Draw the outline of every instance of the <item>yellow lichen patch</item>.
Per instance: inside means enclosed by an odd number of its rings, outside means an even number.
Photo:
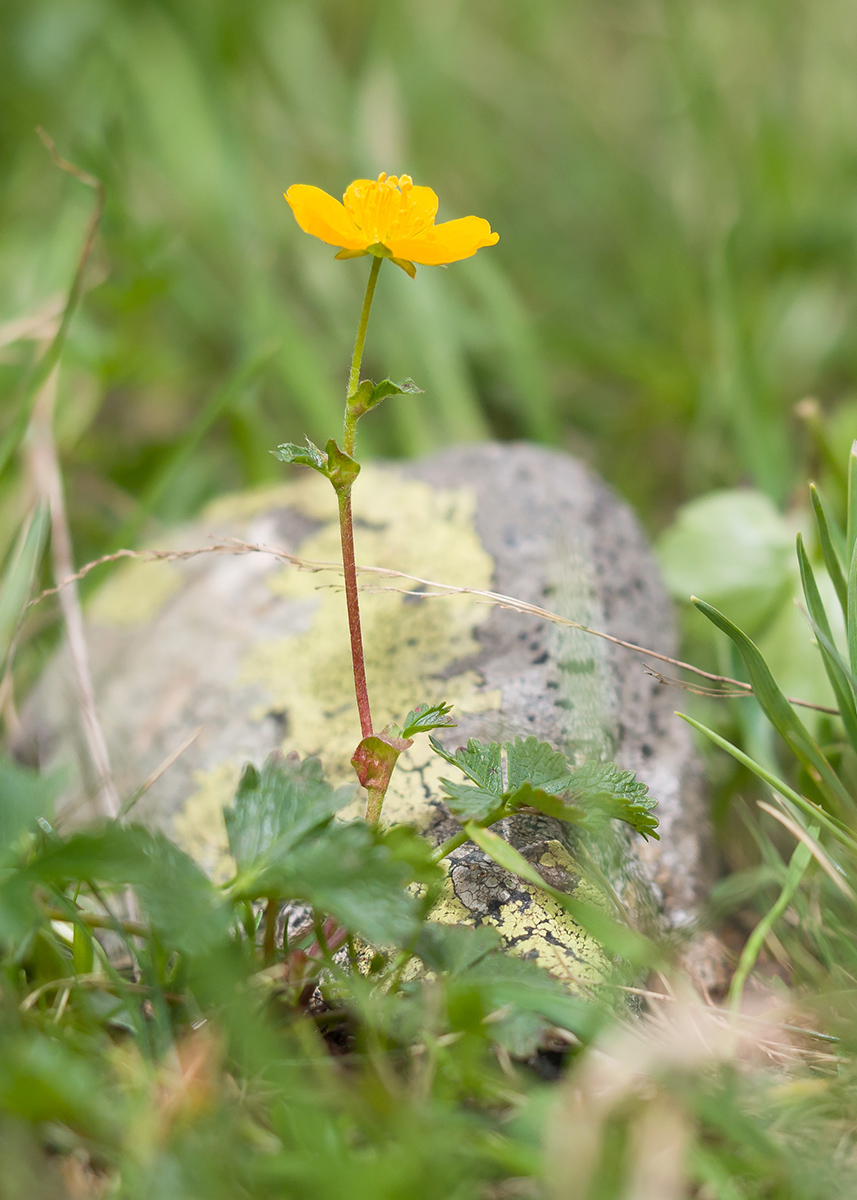
[[[509,889],[492,911],[473,912],[456,893],[452,873],[462,867],[447,861],[445,865],[448,872],[443,894],[431,912],[431,920],[444,925],[489,925],[497,930],[506,949],[514,955],[534,961],[568,984],[572,990],[604,980],[610,972],[610,960],[603,950],[585,929],[577,923],[553,896],[525,882],[508,877]],[[552,872],[561,871],[574,877],[576,864],[564,845],[554,840],[547,843],[537,863],[549,877]],[[574,897],[586,903],[610,911],[605,895],[586,880],[576,878],[573,888]]]
[[[410,585],[363,576],[360,583],[385,590],[362,593],[362,612],[367,671],[375,728],[404,718],[409,708],[420,702],[450,701],[461,714],[499,707],[499,693],[482,689],[478,673],[454,665],[480,649],[473,632],[491,611],[471,597],[419,598],[388,589]],[[289,734],[283,749],[322,755],[326,772],[334,783],[353,779],[350,760],[360,735],[355,706],[344,598],[340,588],[317,576],[286,567],[271,576],[270,587],[278,594],[294,598],[315,598],[318,606],[309,631],[253,650],[244,663],[241,682],[261,684],[274,707],[288,712]],[[475,498],[467,488],[441,491],[371,466],[363,471],[354,494],[355,534],[358,562],[384,566],[453,584],[490,588],[493,565],[473,526]],[[390,820],[418,820],[427,813],[426,795],[437,794],[437,780],[443,768],[423,737],[400,760],[384,812]],[[339,556],[339,532],[331,495],[321,511],[318,491],[307,489],[300,495],[303,510],[328,520],[297,549],[302,558],[333,561]]]
[[[128,626],[143,625],[155,618],[169,598],[182,588],[184,580],[180,571],[170,563],[162,561],[149,562],[131,561],[122,565],[110,579],[99,589],[87,607],[88,618],[93,622],[115,626]]]
[[[229,853],[228,841],[222,811],[232,804],[238,785],[240,769],[236,763],[227,761],[212,769],[195,771],[193,777],[197,788],[187,801],[183,809],[173,818],[173,833],[177,842],[216,882],[221,883],[234,874],[235,864]]]
[[[287,507],[294,502],[296,491],[300,493],[304,480],[297,480],[287,483],[263,486],[239,492],[228,493],[213,500],[202,511],[200,520],[205,523],[214,523],[219,525],[226,521],[249,519],[279,507]]]

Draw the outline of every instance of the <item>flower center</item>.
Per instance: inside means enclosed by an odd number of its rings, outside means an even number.
[[[414,199],[412,192],[414,183],[409,175],[391,176],[381,173],[376,182],[360,181],[350,186],[344,198],[345,207],[360,230],[373,243],[386,244],[389,240],[415,236],[434,222],[434,212],[427,211],[425,203]],[[422,192],[428,189],[417,189]]]

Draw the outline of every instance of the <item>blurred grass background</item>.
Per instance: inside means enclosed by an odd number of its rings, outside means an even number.
[[[91,202],[89,191],[56,169],[32,130],[41,123],[65,155],[105,180],[108,200],[91,286],[63,361],[57,428],[79,561],[133,539],[148,527],[188,516],[215,492],[281,477],[269,448],[287,437],[323,440],[338,426],[346,367],[367,264],[333,261],[333,251],[300,233],[281,195],[292,182],[312,182],[338,195],[353,177],[407,171],[439,192],[442,220],[472,212],[487,217],[502,236],[497,249],[448,270],[421,268],[416,283],[389,269],[382,277],[368,344],[367,373],[411,374],[427,393],[366,423],[365,452],[415,456],[458,439],[528,437],[579,452],[631,499],[652,528],[661,527],[681,500],[716,486],[749,482],[781,505],[804,476],[805,462],[792,406],[809,392],[850,416],[857,380],[854,316],[857,237],[857,29],[848,0],[529,0],[526,5],[470,0],[254,0],[32,0],[0,6],[0,323],[56,307],[70,277]],[[8,426],[37,346],[19,340],[0,349],[1,429]],[[27,505],[24,482],[11,470],[0,483],[4,551]]]

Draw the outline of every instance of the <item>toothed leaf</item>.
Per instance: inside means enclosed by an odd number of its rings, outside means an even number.
[[[564,791],[568,784],[570,772],[565,756],[551,747],[548,743],[540,741],[532,735],[525,738],[517,738],[512,742],[506,743],[507,761],[507,790],[511,793],[525,782],[554,794]]]
[[[484,745],[474,738],[469,739],[466,747],[460,747],[453,753],[447,751],[434,736],[430,741],[434,751],[452,765],[456,766],[479,787],[493,794],[499,799],[503,791],[503,784],[501,762],[501,747],[497,742]]]
[[[275,457],[288,464],[303,465],[311,468],[324,475],[328,475],[328,461],[326,455],[307,438],[306,445],[302,446],[292,443],[281,444],[274,452]]]
[[[433,729],[447,727],[454,727],[456,722],[448,716],[452,706],[442,702],[434,705],[422,704],[409,711],[403,722],[400,736],[404,738],[413,737],[416,733],[427,732]]]

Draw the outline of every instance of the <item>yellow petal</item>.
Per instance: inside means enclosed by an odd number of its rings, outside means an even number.
[[[289,188],[285,196],[301,229],[329,244],[351,250],[364,250],[374,239],[368,240],[356,226],[343,205],[336,199],[317,187],[310,185],[296,184]]]
[[[481,248],[496,244],[500,236],[492,231],[487,220],[473,216],[463,218],[431,226],[416,236],[391,239],[385,243],[395,257],[426,265],[438,265],[450,263],[472,256]]]
[[[354,223],[365,235],[371,244],[389,245],[392,239],[416,236],[434,221],[439,201],[431,188],[413,185],[409,177],[403,175],[401,185],[397,177],[382,176],[377,180],[359,179],[350,184],[343,197],[344,206]]]

